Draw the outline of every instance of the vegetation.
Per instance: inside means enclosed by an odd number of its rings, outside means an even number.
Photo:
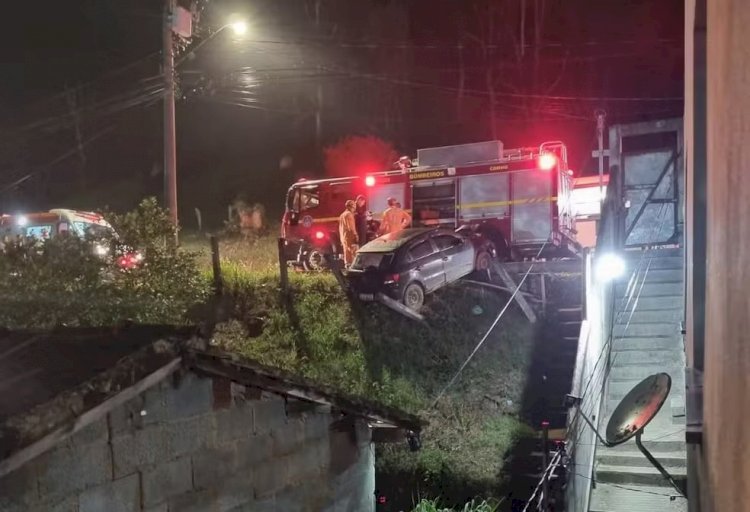
[[[150,323],[183,323],[186,310],[205,300],[209,291],[208,281],[201,275],[195,255],[176,249],[174,242],[174,230],[165,214],[152,199],[147,199],[135,210],[123,215],[107,214],[108,218],[120,235],[117,240],[101,241],[111,244],[113,255],[104,259],[93,252],[93,240],[83,240],[75,236],[57,236],[45,241],[30,239],[14,239],[3,242],[0,260],[0,326],[8,328],[46,328],[60,326],[110,325],[123,321]],[[142,265],[125,271],[118,266],[116,255],[136,248],[143,256]]]
[[[518,440],[533,433],[519,418],[520,404],[524,391],[534,331],[513,307],[448,392],[433,406],[434,399],[466,359],[508,297],[462,285],[451,286],[432,298],[424,312],[428,320],[422,325],[377,305],[351,304],[330,274],[291,274],[289,297],[284,297],[271,261],[260,264],[261,273],[246,272],[242,263],[225,262],[226,299],[224,317],[215,334],[217,344],[273,366],[280,367],[353,394],[418,413],[429,422],[422,434],[423,448],[415,454],[404,444],[378,446],[377,466],[379,485],[389,489],[389,499],[406,505],[415,502],[415,489],[425,496],[441,496],[447,506],[462,505],[475,496],[502,496],[505,477],[503,468],[510,452]],[[249,254],[256,251],[268,242],[259,241],[247,246]]]
[[[461,509],[449,508],[442,508],[439,503],[439,500],[432,500],[422,499],[417,505],[412,512],[494,512],[498,510],[499,505],[485,500],[473,500],[465,504]]]
[[[413,454],[404,443],[377,447],[378,486],[388,490],[389,500],[404,510],[423,496],[440,497],[440,502],[421,501],[415,511],[448,510],[484,511],[495,510],[489,502],[471,501],[475,496],[502,497],[505,461],[518,440],[532,433],[519,417],[535,332],[513,307],[449,390],[441,393],[508,299],[502,294],[455,284],[432,296],[424,308],[426,321],[423,325],[380,306],[350,303],[331,274],[291,274],[288,294],[283,293],[278,283],[276,242],[274,236],[225,238],[221,244],[225,294],[220,301],[210,301],[210,255],[207,241],[195,236],[183,237],[183,248],[175,247],[173,227],[154,200],[146,200],[135,210],[124,215],[106,214],[121,236],[112,242],[118,252],[137,248],[144,256],[143,265],[123,272],[112,258],[103,259],[94,255],[90,241],[61,236],[41,243],[30,240],[7,241],[0,261],[0,324],[7,328],[106,325],[125,320],[159,323],[185,323],[187,311],[201,310],[217,319],[214,341],[226,349],[356,395],[421,414],[429,423],[422,433],[422,450]]]

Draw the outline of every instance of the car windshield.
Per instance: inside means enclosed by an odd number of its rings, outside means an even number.
[[[393,253],[367,253],[360,252],[357,255],[353,263],[352,268],[358,270],[364,270],[372,268],[380,270],[385,269],[390,264],[393,259]]]
[[[75,221],[73,224],[75,231],[79,236],[85,236],[98,239],[111,237],[114,235],[114,231],[110,226],[106,225],[90,223],[79,221]]]

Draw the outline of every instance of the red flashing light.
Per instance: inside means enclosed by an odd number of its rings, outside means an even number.
[[[538,166],[540,170],[545,171],[551,171],[557,164],[557,158],[554,154],[550,153],[544,153],[539,156],[538,162]]]
[[[315,233],[315,237],[317,240],[321,240],[325,237],[325,233],[322,231],[316,231]]]
[[[367,176],[365,179],[365,184],[367,187],[371,187],[375,185],[376,182],[375,177],[371,176]]]

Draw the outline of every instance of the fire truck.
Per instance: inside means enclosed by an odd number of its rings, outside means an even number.
[[[338,238],[338,219],[347,200],[364,195],[375,226],[380,221],[389,197],[395,198],[413,216],[412,226],[437,226],[470,229],[480,233],[492,241],[500,258],[508,262],[537,257],[544,258],[576,257],[581,251],[576,239],[575,222],[571,197],[573,184],[572,173],[568,167],[566,146],[560,141],[547,142],[535,147],[505,149],[500,140],[419,150],[416,160],[399,160],[400,169],[372,173],[362,176],[298,181],[288,189],[281,231],[285,257],[288,264],[309,270],[324,269],[327,255],[340,255],[341,247]]]

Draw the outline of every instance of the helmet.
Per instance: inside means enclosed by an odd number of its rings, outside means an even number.
[[[388,196],[387,201],[388,206],[392,206],[396,203],[396,199],[393,197],[389,197]]]

